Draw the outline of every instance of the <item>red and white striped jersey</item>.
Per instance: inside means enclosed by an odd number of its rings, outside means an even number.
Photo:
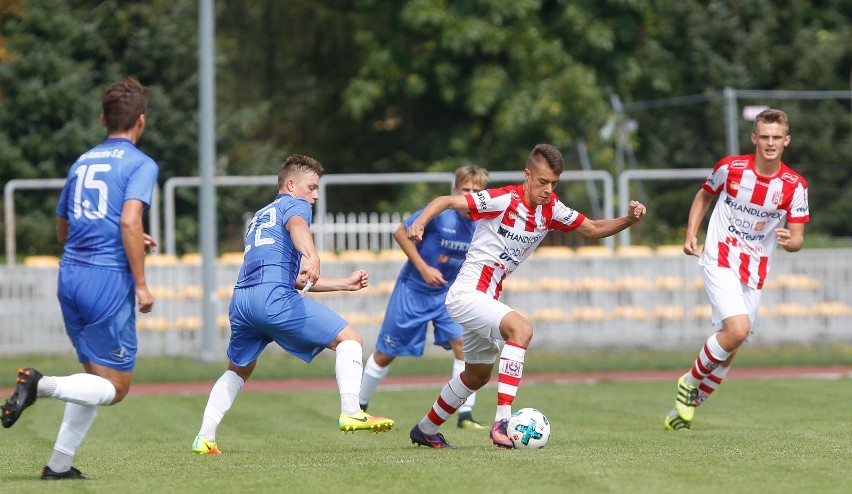
[[[465,261],[454,284],[454,289],[475,290],[486,293],[498,299],[500,295],[503,280],[525,260],[540,243],[549,230],[571,231],[579,227],[585,219],[584,215],[562,203],[555,194],[551,194],[549,202],[542,206],[531,207],[524,202],[522,184],[489,189],[466,195],[471,217],[477,224]]]
[[[700,265],[727,267],[738,273],[742,282],[754,288],[761,289],[769,271],[770,259],[777,245],[775,229],[789,223],[803,223],[809,221],[809,213],[807,184],[803,177],[782,163],[778,173],[770,177],[758,176],[754,167],[755,154],[725,157],[718,162],[702,186],[709,194],[720,194],[710,218],[704,250],[700,259]]]

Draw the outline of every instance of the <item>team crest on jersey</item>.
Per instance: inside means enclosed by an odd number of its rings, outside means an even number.
[[[798,179],[795,175],[788,172],[784,172],[781,176],[780,178],[785,181],[791,183],[795,183],[799,180]]]
[[[737,182],[731,182],[730,184],[730,188],[733,190],[738,190],[740,186],[741,185]]]
[[[772,200],[771,200],[774,205],[780,205],[782,201],[782,192],[780,191],[775,191],[772,196]]]
[[[754,229],[754,231],[758,232],[763,231],[766,225],[766,221],[757,221],[759,222],[755,222]]]
[[[735,160],[731,162],[730,167],[732,169],[743,169],[747,168],[748,162],[747,160]]]
[[[508,215],[509,219],[514,220],[516,220],[518,216],[518,214],[514,211],[508,211]]]

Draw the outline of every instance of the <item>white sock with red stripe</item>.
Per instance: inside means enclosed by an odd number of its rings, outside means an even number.
[[[720,365],[704,378],[698,386],[699,390],[699,394],[696,407],[700,405],[719,387],[726,376],[731,366],[722,366]]]
[[[463,382],[461,376],[455,376],[444,386],[438,398],[430,410],[418,424],[421,431],[428,435],[433,435],[437,433],[440,426],[464,403],[467,398],[475,392]]]
[[[495,417],[495,421],[510,418],[512,411],[512,405],[519,387],[523,372],[524,362],[526,347],[513,342],[506,342],[500,356],[498,372],[497,401],[497,407]]]
[[[719,344],[715,333],[708,338],[700,352],[685,380],[697,386],[712,372],[723,362],[729,357],[731,352],[726,352]]]
[[[476,392],[472,393],[458,409],[458,412],[471,412],[473,407],[475,404]],[[455,377],[459,376],[464,369],[465,365],[464,360],[454,359],[453,365],[452,376]]]

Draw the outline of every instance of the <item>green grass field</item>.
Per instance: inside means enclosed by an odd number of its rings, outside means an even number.
[[[552,423],[552,437],[542,450],[508,451],[492,447],[487,431],[459,430],[449,421],[443,431],[456,450],[433,450],[412,446],[407,431],[421,418],[436,397],[437,389],[380,390],[372,401],[370,411],[395,418],[398,428],[381,435],[363,433],[344,435],[337,430],[338,399],[334,391],[242,393],[217,433],[222,456],[196,456],[189,453],[207,395],[130,396],[118,406],[102,408],[74,464],[94,480],[45,483],[36,477],[49,456],[65,404],[45,398],[36,403],[13,428],[0,430],[0,492],[9,492],[297,492],[468,492],[711,493],[812,493],[849,492],[852,457],[852,424],[849,413],[852,379],[730,380],[697,413],[692,432],[663,431],[662,418],[674,402],[674,382],[663,382],[523,385],[514,407],[533,406],[545,411]],[[475,413],[485,422],[493,417],[495,388],[490,385],[479,392]]]

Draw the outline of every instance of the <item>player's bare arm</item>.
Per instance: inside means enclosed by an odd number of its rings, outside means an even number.
[[[470,210],[466,199],[464,195],[449,195],[447,196],[440,196],[433,200],[423,211],[414,223],[408,228],[408,236],[412,241],[417,242],[421,241],[426,224],[433,218],[445,210],[450,209],[462,212],[469,212]]]
[[[313,238],[308,225],[304,218],[297,216],[292,216],[285,225],[286,230],[289,232],[295,248],[303,255],[300,268],[300,272],[296,282],[296,288],[300,289],[304,287],[304,283],[309,282],[315,285],[320,275],[320,259],[313,242]],[[299,280],[303,280],[302,286],[298,286]]]
[[[701,224],[707,212],[713,199],[713,195],[702,188],[697,192],[690,209],[686,234],[683,250],[686,255],[700,256],[702,248],[698,244],[697,234]]]
[[[67,218],[57,217],[57,222],[56,229],[57,239],[59,242],[64,244],[67,239],[68,235],[68,223]]]
[[[777,243],[788,252],[797,252],[802,248],[804,240],[804,223],[789,223],[786,228],[778,228],[775,230]]]
[[[128,260],[129,265],[134,281],[139,311],[143,313],[151,312],[154,300],[147,286],[144,269],[145,243],[142,219],[144,205],[141,201],[132,199],[124,202],[121,215],[120,225],[122,241]]]
[[[620,218],[597,220],[593,220],[586,218],[576,231],[588,238],[598,239],[610,236],[622,231],[640,221],[646,213],[646,207],[638,201],[633,200],[629,202],[628,210],[628,214]]]
[[[355,270],[347,278],[331,278],[320,276],[317,280],[311,287],[309,291],[314,292],[351,291],[357,291],[367,287],[369,284],[369,278],[366,270]],[[297,278],[296,285],[297,288],[303,287],[306,281],[304,276],[300,274]]]
[[[432,286],[442,286],[447,284],[440,271],[432,266],[428,265],[423,259],[418,250],[415,243],[408,237],[408,230],[403,222],[394,233],[394,238],[408,258],[411,263],[420,274],[425,282]]]

